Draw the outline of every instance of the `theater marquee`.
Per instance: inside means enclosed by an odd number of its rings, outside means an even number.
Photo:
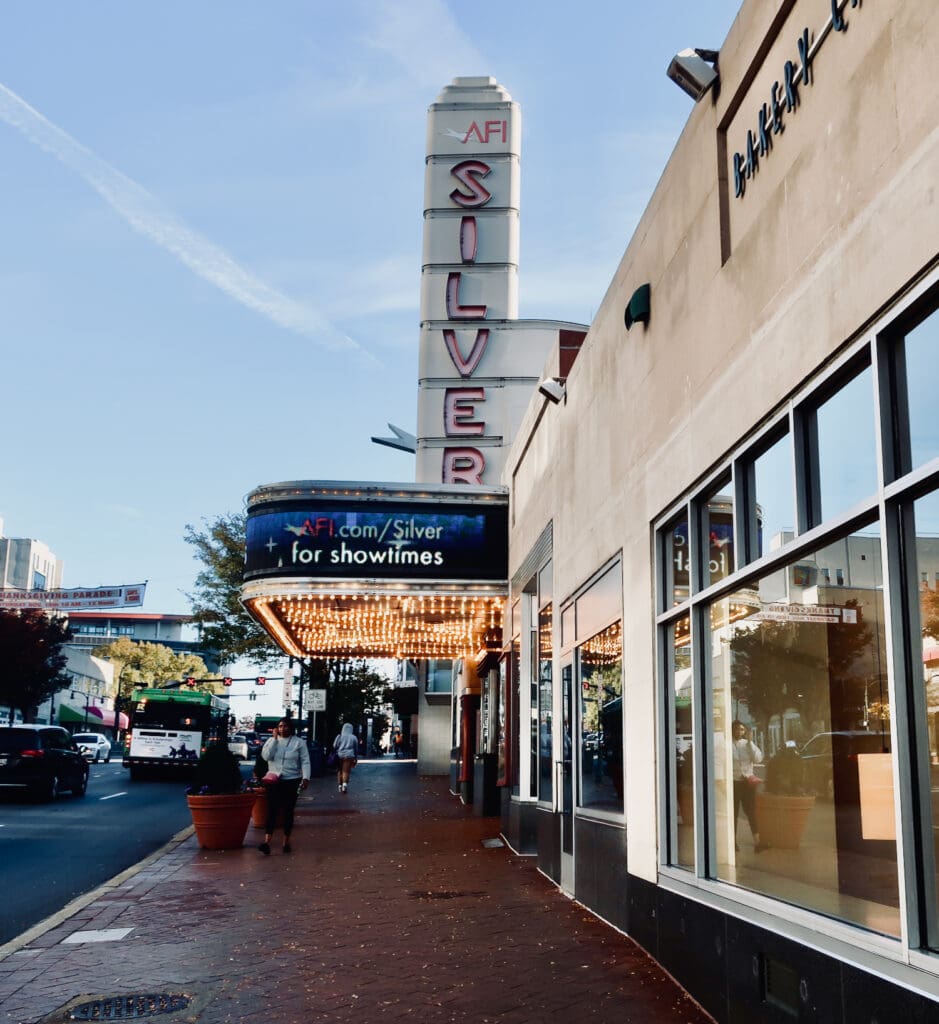
[[[507,496],[503,490],[441,485],[367,484],[304,481],[258,488],[249,498],[242,602],[287,651],[296,655],[375,657],[469,657],[494,644],[501,635],[502,608],[507,589]]]

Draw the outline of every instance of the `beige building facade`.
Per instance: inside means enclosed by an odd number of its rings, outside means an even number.
[[[648,948],[718,1020],[807,1019],[833,1021],[932,1019],[939,996],[939,805],[933,807],[939,751],[935,538],[939,530],[939,435],[932,374],[939,352],[939,136],[933,54],[939,51],[939,7],[928,1],[747,0],[718,55],[719,81],[695,105],[556,403],[536,395],[522,420],[502,478],[510,493],[510,615],[501,674],[492,677],[492,750],[501,761],[503,833],[566,891]],[[801,799],[803,821],[771,831]],[[550,359],[542,378],[559,373]]]

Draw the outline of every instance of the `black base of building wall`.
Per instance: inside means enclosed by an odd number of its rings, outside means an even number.
[[[561,854],[560,820],[558,815],[552,811],[542,808],[538,810],[537,821],[537,842],[538,864],[539,869],[559,886],[561,878],[560,852]]]
[[[628,907],[629,877],[626,868],[626,834],[624,829],[583,818],[574,818],[574,871],[575,897],[617,928],[628,932]]]
[[[720,1024],[792,1024],[796,1022],[836,1024],[938,1024],[939,1003],[783,937],[630,875],[628,879],[629,935],[653,956]]]
[[[512,800],[510,792],[506,786],[501,789],[501,831],[513,850],[520,854],[529,855],[537,855],[537,805]]]

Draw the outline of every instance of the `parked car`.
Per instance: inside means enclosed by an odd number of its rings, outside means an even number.
[[[857,755],[890,752],[890,733],[872,732],[864,730],[845,730],[816,734],[800,750],[804,771],[803,777],[806,787],[820,797],[831,799],[838,793],[839,801],[845,803],[856,802],[858,798],[858,782]]]
[[[248,745],[248,755],[250,760],[255,760],[257,756],[261,751],[263,746],[263,741],[257,732],[253,731],[245,731],[243,734]]]
[[[63,727],[19,724],[14,726],[0,727],[0,788],[27,791],[41,799],[54,800],[63,790],[70,790],[75,797],[85,796],[89,773],[88,764],[74,739]]]
[[[246,738],[241,732],[233,735],[229,738],[228,745],[228,749],[242,760],[247,760],[249,757],[249,750]]]
[[[110,761],[111,753],[111,741],[101,733],[75,733],[72,737],[83,752],[86,759],[97,763],[103,758],[106,764]]]

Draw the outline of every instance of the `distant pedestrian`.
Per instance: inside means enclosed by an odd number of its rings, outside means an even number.
[[[395,732],[393,743],[394,743],[394,753],[396,758],[404,757],[405,752],[404,747],[404,741],[400,730]]]
[[[269,856],[271,849],[270,844],[276,827],[279,814],[283,813],[283,853],[291,853],[290,840],[293,826],[295,805],[300,791],[308,787],[311,775],[311,762],[306,743],[296,735],[293,720],[286,718],[280,721],[262,749],[262,755],[268,766],[269,773],[277,776],[276,780],[266,783],[268,806],[264,840],[259,846],[260,853]]]
[[[338,787],[340,792],[347,792],[349,779],[352,769],[356,763],[358,751],[358,741],[353,730],[353,726],[349,723],[344,723],[340,733],[336,737],[333,743],[333,747],[339,760],[339,765],[337,774],[338,780]]]

